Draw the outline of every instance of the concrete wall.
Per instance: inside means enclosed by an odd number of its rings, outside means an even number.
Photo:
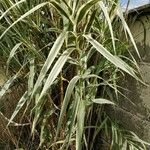
[[[120,91],[125,95],[119,97],[119,107],[115,107],[109,106],[106,107],[106,111],[111,118],[112,119],[116,121],[127,130],[133,131],[141,138],[150,143],[150,13],[149,16],[143,16],[137,17],[136,21],[133,22],[135,16],[129,16],[131,17],[131,21],[129,21],[129,25],[132,33],[133,35],[142,58],[142,60],[139,60],[134,50],[133,54],[137,61],[143,77],[144,82],[148,85],[146,86],[145,86],[138,82],[130,76],[128,75],[127,74],[120,84],[127,90],[125,90]],[[131,52],[132,50],[134,48],[131,48]]]
[[[144,81],[149,85],[146,87],[141,86],[143,87],[137,86],[139,87],[140,97],[142,100],[145,107],[150,109],[150,15],[145,15],[147,16],[142,16],[138,18],[136,22],[130,26],[132,33],[135,39],[140,53],[142,57],[142,61],[139,62],[139,64]]]
[[[140,16],[135,19],[137,20],[130,24],[130,28],[138,47],[140,53],[142,58],[142,62],[141,59],[138,63],[141,70],[141,73],[143,77],[144,82],[147,83],[147,86],[142,85],[130,79],[126,80],[128,81],[128,88],[131,92],[126,95],[136,104],[136,115],[140,116],[142,117],[142,121],[141,121],[144,131],[141,129],[143,133],[143,138],[149,142],[150,142],[150,12],[149,14],[143,15]]]
[[[134,37],[135,40],[137,44],[141,55],[144,62],[150,62],[150,49],[149,51],[150,45],[150,12],[149,15],[145,15],[140,17],[137,17],[136,21],[132,23],[131,22],[130,28]]]

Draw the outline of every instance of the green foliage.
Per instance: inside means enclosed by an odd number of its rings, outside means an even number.
[[[40,142],[35,147],[40,147],[43,149],[75,149],[79,150],[84,149],[94,149],[94,145],[96,137],[101,131],[108,131],[112,141],[109,146],[113,149],[117,145],[122,149],[126,149],[123,147],[133,147],[140,150],[148,143],[144,143],[138,138],[132,141],[136,136],[130,133],[129,135],[131,139],[125,138],[125,140],[116,140],[125,135],[116,129],[111,121],[107,121],[103,108],[104,105],[115,105],[118,93],[120,93],[117,84],[122,74],[127,73],[139,81],[136,65],[132,57],[128,54],[129,58],[121,57],[128,53],[128,39],[121,41],[120,39],[127,34],[135,48],[138,56],[138,51],[131,33],[124,19],[117,0],[102,1],[98,0],[46,0],[24,0],[20,1],[8,0],[0,0],[1,9],[0,26],[0,42],[1,56],[6,62],[8,70],[15,77],[9,79],[0,92],[0,96],[2,97],[16,78],[25,79],[27,85],[27,90],[18,103],[9,121],[8,126],[14,119],[18,113],[22,113],[21,109],[25,110],[22,115],[27,114],[29,118],[31,126],[30,130],[33,137],[40,139]],[[26,149],[26,145],[18,140],[18,147]],[[92,112],[101,112],[96,114],[96,120],[92,120]],[[108,93],[107,89],[112,89],[113,99]],[[95,128],[94,133],[91,132],[91,125]],[[112,127],[112,132],[107,128]],[[89,140],[92,138],[92,142]]]

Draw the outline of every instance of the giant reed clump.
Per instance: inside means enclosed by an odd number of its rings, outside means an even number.
[[[10,0],[1,0],[0,5],[1,6],[0,17],[0,39],[1,57],[6,63],[6,69],[11,79],[3,87],[0,93],[0,97],[5,96],[6,92],[11,86],[16,79],[23,80],[27,86],[20,99],[12,99],[12,101],[19,101],[11,117],[8,121],[8,128],[13,122],[17,114],[22,114],[22,118],[15,120],[18,125],[23,125],[22,132],[27,128],[31,131],[32,137],[30,138],[24,136],[20,133],[17,138],[17,143],[14,147],[26,149],[37,149],[38,147],[42,149],[75,149],[79,150],[84,149],[95,149],[94,145],[97,139],[97,135],[103,135],[103,137],[109,137],[108,143],[108,147],[114,149],[118,146],[123,149],[125,147],[139,149],[144,149],[146,144],[131,133],[121,132],[114,124],[104,112],[103,105],[116,105],[119,92],[118,80],[126,73],[138,80],[137,73],[136,63],[132,57],[125,59],[124,54],[128,54],[128,40],[131,41],[139,57],[139,53],[131,33],[125,21],[117,0],[102,1],[98,0],[67,0],[31,0],[22,0],[18,1]],[[123,140],[119,140],[115,136],[119,137]],[[127,34],[126,39],[124,34]],[[41,141],[38,143],[34,141]],[[135,136],[137,140],[134,140]]]

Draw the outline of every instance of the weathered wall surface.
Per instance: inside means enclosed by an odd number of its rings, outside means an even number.
[[[150,62],[150,49],[149,51],[150,47],[150,13],[149,11],[149,15],[145,15],[138,17],[137,17],[136,21],[131,24],[130,27],[131,30],[135,40],[139,49],[141,55],[144,62]]]
[[[131,92],[126,95],[137,105],[136,108],[136,114],[141,117],[143,121],[141,121],[144,131],[142,131],[143,133],[143,138],[149,142],[150,142],[150,99],[150,13],[148,14],[149,13],[141,15],[138,17],[137,17],[135,22],[130,25],[130,28],[137,44],[138,48],[142,58],[142,59],[143,60],[138,62],[141,72],[144,82],[147,83],[147,86],[142,85],[134,81],[134,82],[128,79],[127,81],[128,83],[128,88],[130,91]]]
[[[136,22],[131,26],[131,30],[135,39],[141,55],[143,61],[140,61],[139,64],[144,81],[149,85],[146,87],[141,87],[137,86],[141,89],[139,89],[140,94],[140,98],[142,99],[144,106],[150,109],[150,14],[148,15],[142,16],[138,18]]]
[[[138,17],[136,21],[135,21],[131,23],[130,21],[130,28],[133,35],[142,58],[142,60],[137,59],[138,64],[144,81],[147,85],[148,86],[145,86],[138,82],[130,76],[128,75],[127,74],[120,84],[126,89],[121,91],[125,96],[126,97],[120,96],[119,99],[119,107],[115,107],[109,106],[106,107],[106,111],[111,118],[112,119],[116,121],[122,126],[126,129],[129,130],[133,131],[141,138],[145,140],[150,143],[150,14],[147,16],[142,16]],[[131,20],[133,21],[134,16],[131,16]],[[138,55],[134,54],[133,54],[135,58]]]

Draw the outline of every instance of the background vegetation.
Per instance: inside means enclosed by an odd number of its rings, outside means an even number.
[[[1,139],[1,144],[5,149],[20,148],[29,150],[34,149],[50,149],[54,150],[63,149],[79,150],[83,149],[90,150],[103,149],[122,150],[120,149],[141,150],[146,149],[146,143],[131,131],[124,129],[107,115],[105,108],[109,105],[116,107],[119,100],[119,94],[123,95],[119,90],[123,88],[117,84],[124,80],[125,73],[140,81],[136,62],[129,49],[131,42],[138,56],[140,56],[133,38],[124,18],[117,0],[67,0],[0,0],[0,56],[6,71],[6,75],[8,79],[0,91],[1,105],[1,116],[4,121],[3,132]],[[5,103],[8,96],[9,104]]]

